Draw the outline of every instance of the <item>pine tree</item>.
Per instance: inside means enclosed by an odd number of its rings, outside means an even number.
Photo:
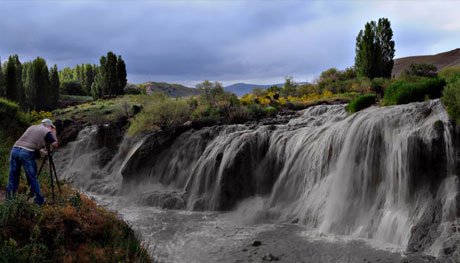
[[[391,73],[393,66],[393,59],[395,50],[394,47],[394,42],[392,39],[393,34],[389,20],[386,18],[380,18],[378,22],[373,21],[366,23],[364,31],[362,29],[359,33],[356,40],[356,49],[355,66],[358,76],[371,78],[382,77],[388,78],[391,77]]]

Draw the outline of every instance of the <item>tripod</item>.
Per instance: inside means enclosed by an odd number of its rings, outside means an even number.
[[[61,190],[55,167],[51,150],[50,144],[48,143],[46,147],[47,151],[47,155],[46,155],[40,168],[37,175],[37,180],[43,168],[47,160],[48,160],[49,165],[49,169],[50,179],[52,191],[53,203],[56,203],[55,198],[54,185],[54,181],[55,179],[59,192],[59,194],[61,194]],[[54,179],[53,177],[54,174]]]

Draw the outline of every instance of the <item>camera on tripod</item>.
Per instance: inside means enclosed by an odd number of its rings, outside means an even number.
[[[43,168],[47,161],[48,161],[49,167],[49,171],[51,187],[52,191],[53,203],[55,203],[54,181],[56,182],[59,192],[59,194],[61,194],[61,190],[59,181],[57,175],[52,153],[51,144],[47,142],[46,147],[46,152],[44,152],[44,154],[43,161],[37,174],[37,180],[40,175]]]

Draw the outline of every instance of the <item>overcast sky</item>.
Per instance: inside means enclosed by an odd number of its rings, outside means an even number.
[[[219,81],[226,85],[238,82],[261,84],[270,84],[283,82],[285,76],[293,76],[296,81],[310,81],[324,70],[331,67],[342,69],[354,64],[355,37],[366,22],[386,16],[391,21],[396,45],[396,57],[439,53],[460,47],[460,1],[290,1],[102,1],[4,1],[0,0],[0,56],[3,62],[12,54],[18,53],[21,61],[31,60],[38,56],[45,58],[50,66],[56,63],[59,68],[84,63],[98,63],[100,56],[112,51],[122,56],[127,65],[128,82],[139,83],[150,80],[180,83],[191,86],[206,79]]]

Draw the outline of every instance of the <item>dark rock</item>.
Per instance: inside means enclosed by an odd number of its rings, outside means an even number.
[[[416,226],[411,229],[411,235],[408,243],[407,250],[409,252],[422,252],[429,248],[439,236],[440,234],[437,229],[442,218],[442,203],[439,201],[434,201],[433,204],[429,205],[427,209]]]
[[[262,259],[264,261],[279,261],[280,259],[280,258],[275,256],[270,253],[268,254],[263,256]]]
[[[257,247],[262,245],[262,242],[257,240],[253,242],[252,245],[253,247]]]
[[[162,192],[155,191],[155,192],[145,194],[141,197],[140,204],[145,205],[159,207],[165,209],[172,209],[174,210],[185,209],[185,203],[182,197],[182,194],[175,192],[166,193]]]
[[[135,115],[139,113],[141,112],[139,111],[141,111],[143,107],[140,105],[133,105],[132,108],[132,114]]]

